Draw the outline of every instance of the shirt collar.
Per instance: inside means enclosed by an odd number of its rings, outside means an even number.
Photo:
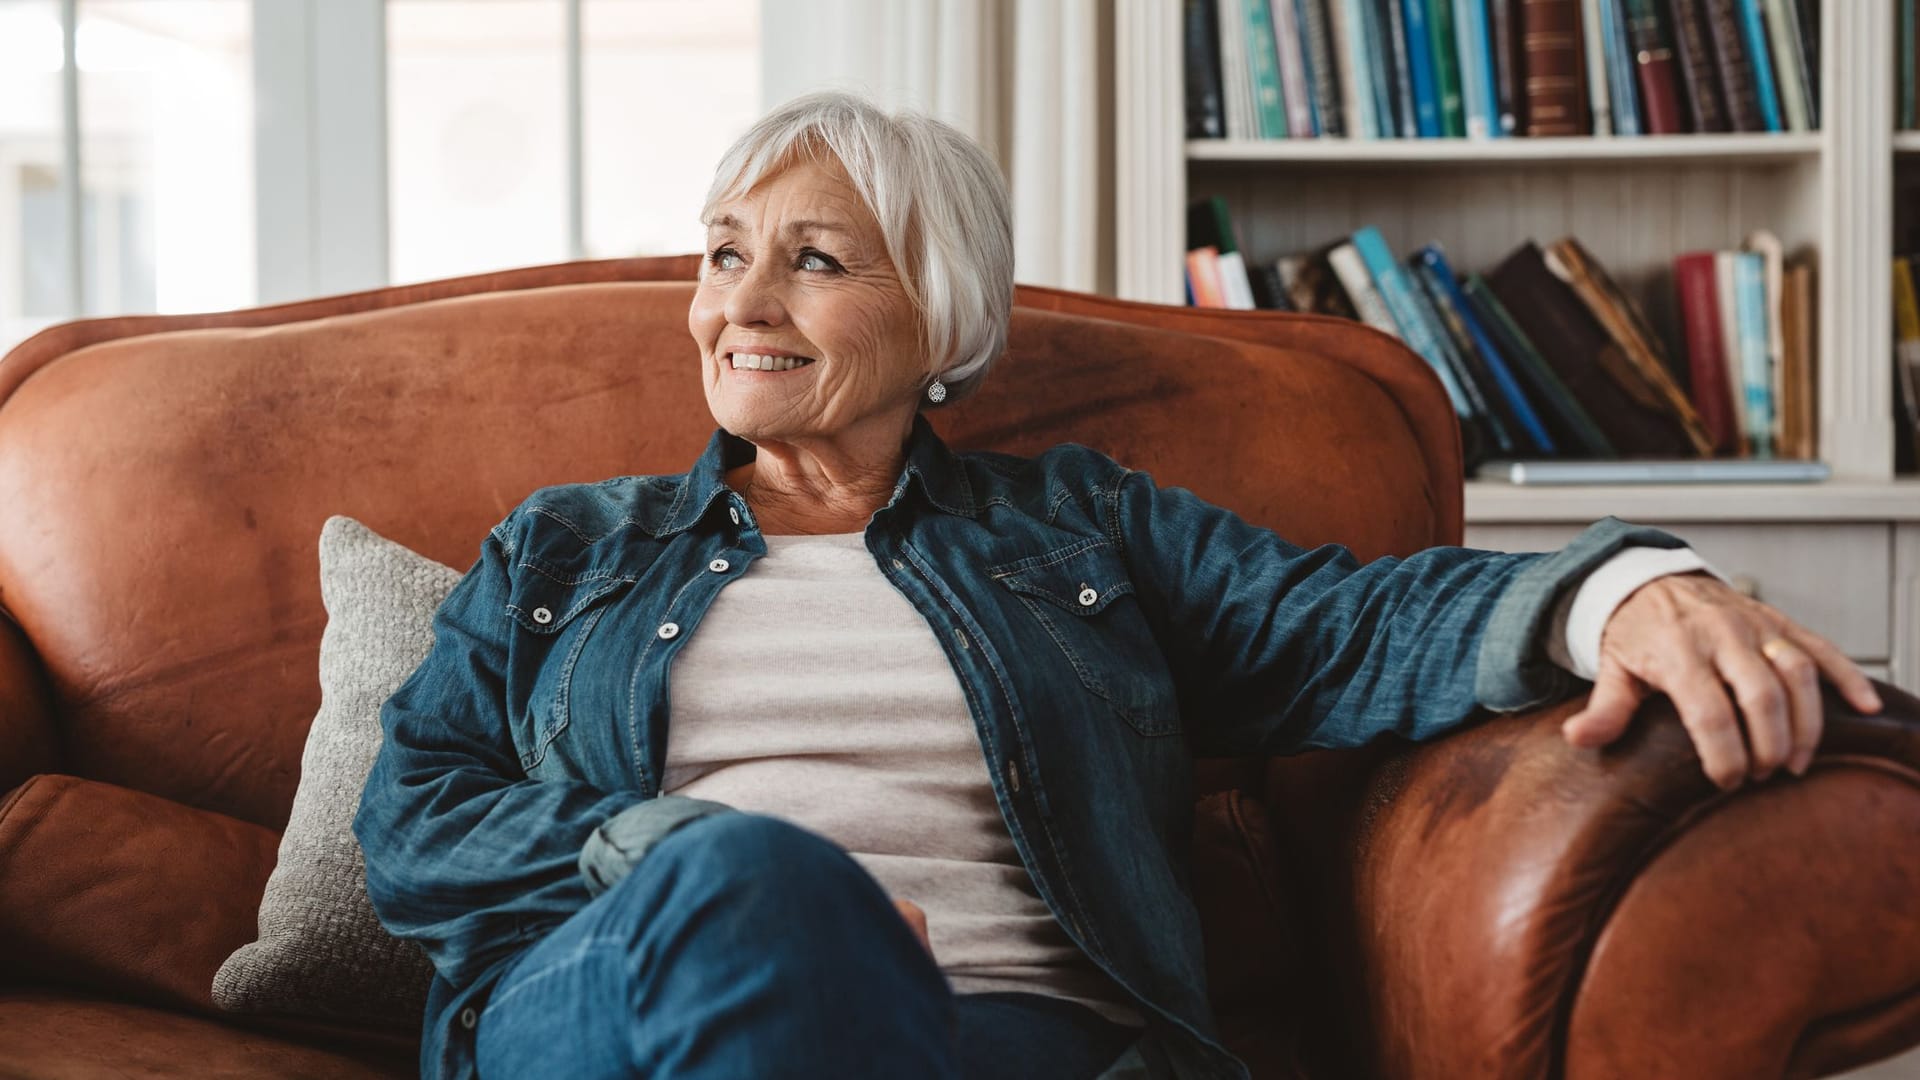
[[[928,503],[945,512],[966,517],[975,517],[975,503],[964,465],[934,431],[924,415],[916,414],[908,440],[906,461],[887,507],[897,504],[914,481]],[[664,527],[668,536],[686,530],[703,517],[715,502],[731,492],[724,479],[729,470],[753,460],[758,450],[750,442],[722,429],[716,429],[706,448],[689,471]]]

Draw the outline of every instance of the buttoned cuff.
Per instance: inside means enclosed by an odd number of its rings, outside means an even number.
[[[697,819],[719,813],[734,812],[734,808],[722,803],[676,795],[663,795],[630,807],[609,819],[594,830],[582,847],[578,863],[590,896],[596,897],[611,888],[627,875],[647,852],[672,831]]]
[[[1548,655],[1557,665],[1590,682],[1599,674],[1600,646],[1605,626],[1618,606],[1638,588],[1657,578],[1673,574],[1704,570],[1730,585],[1729,579],[1690,548],[1633,547],[1623,549],[1589,573],[1576,590],[1565,594],[1557,601],[1547,643]]]

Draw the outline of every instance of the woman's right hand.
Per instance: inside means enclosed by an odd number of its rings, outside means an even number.
[[[932,950],[929,940],[925,913],[916,903],[904,900],[894,900],[896,907],[931,956]]]

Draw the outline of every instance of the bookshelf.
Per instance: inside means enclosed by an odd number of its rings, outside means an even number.
[[[1689,533],[1689,528],[1740,532],[1754,557],[1790,536],[1812,566],[1824,560],[1820,531],[1792,527],[1830,523],[1835,541],[1866,536],[1883,549],[1885,573],[1860,600],[1858,618],[1892,628],[1884,652],[1855,659],[1909,687],[1920,686],[1920,481],[1893,474],[1891,246],[1896,224],[1895,191],[1920,191],[1920,132],[1894,132],[1893,0],[1828,0],[1819,11],[1821,129],[1811,133],[1467,139],[1355,139],[1186,140],[1181,5],[1173,0],[1117,0],[1114,26],[1115,286],[1121,297],[1176,304],[1184,299],[1185,209],[1191,197],[1224,196],[1250,262],[1308,250],[1364,225],[1375,225],[1400,257],[1437,240],[1460,272],[1489,270],[1521,241],[1576,236],[1599,258],[1669,343],[1678,343],[1671,260],[1684,250],[1736,248],[1753,228],[1773,230],[1789,254],[1811,250],[1816,268],[1816,390],[1819,457],[1833,469],[1831,481],[1805,485],[1675,485],[1555,489],[1467,483],[1468,544],[1479,546],[1545,545],[1568,528],[1609,514]],[[1732,532],[1724,535],[1726,560],[1745,559]],[[1920,227],[1918,208],[1901,212],[1903,228]]]

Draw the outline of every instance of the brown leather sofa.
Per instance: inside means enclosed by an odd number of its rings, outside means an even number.
[[[711,431],[684,322],[695,262],[689,257],[562,264],[212,315],[94,319],[52,327],[0,359],[0,608],[0,890],[0,1076],[411,1076],[418,1017],[385,1031],[221,1015],[209,1000],[214,969],[250,939],[318,697],[317,533],[329,514],[346,514],[449,565],[468,567],[486,530],[538,485],[685,468]],[[1829,690],[1826,744],[1807,778],[1716,793],[1664,700],[1650,702],[1625,741],[1601,753],[1570,749],[1556,731],[1578,702],[1497,718],[1430,746],[1202,763],[1193,866],[1221,1030],[1261,1077],[1758,1077],[1827,1075],[1920,1041],[1920,700],[1883,684],[1884,715],[1857,717]],[[1368,328],[1320,317],[1175,309],[1023,288],[1008,357],[980,397],[937,416],[952,443],[1026,453],[1066,439],[1093,445],[1308,544],[1340,541],[1364,560],[1462,540],[1459,433],[1439,383],[1413,354]]]

